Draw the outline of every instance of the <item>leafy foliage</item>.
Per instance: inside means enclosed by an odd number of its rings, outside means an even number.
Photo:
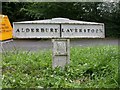
[[[106,36],[113,37],[118,37],[118,36],[120,29],[120,24],[119,26],[120,20],[120,1],[118,2],[83,2],[28,2],[3,2],[3,9],[2,7],[3,14],[4,14],[8,15],[11,21],[11,22],[27,20],[35,20],[53,18],[57,17],[61,17],[73,19],[87,21],[101,22],[105,23],[106,31]]]
[[[63,69],[59,67],[52,69],[52,54],[50,50],[46,51],[34,52],[25,52],[19,51],[9,52],[3,53],[3,88],[21,88],[19,87],[26,88],[74,88],[117,88],[118,86],[118,50],[117,46],[98,46],[96,47],[82,47],[84,48],[76,47],[72,47],[71,50],[71,57],[70,64],[68,65]]]

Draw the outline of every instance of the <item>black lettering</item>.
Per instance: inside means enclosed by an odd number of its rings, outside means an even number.
[[[98,33],[98,31],[100,30],[96,29],[96,33]]]
[[[46,29],[46,32],[49,32],[49,29]],[[51,28],[50,27],[50,29],[51,29]]]
[[[66,32],[70,32],[68,28]]]
[[[90,32],[90,29],[87,29],[88,33]]]
[[[39,32],[39,30],[40,29],[36,28],[36,32]]]
[[[31,28],[31,32],[34,32],[34,30],[35,29]]]
[[[22,29],[24,28],[20,29],[23,31],[21,32],[26,32]]]
[[[26,28],[26,32],[30,32],[30,29],[28,28]]]
[[[99,29],[100,32],[103,33],[102,29]]]
[[[76,32],[79,30],[75,29],[75,33]]]
[[[94,29],[92,29],[91,32],[94,33]]]
[[[50,32],[53,32],[53,28],[50,28]]]
[[[82,32],[82,29],[79,29],[79,32]]]
[[[72,30],[71,28],[69,32],[73,32],[73,28]]]
[[[16,32],[20,32],[19,28],[18,30],[17,28]]]
[[[44,32],[44,28],[41,28],[41,32]]]
[[[64,32],[64,29],[62,27],[62,32]]]
[[[49,30],[49,28],[45,28],[45,31],[48,32]]]
[[[86,29],[84,29],[84,32],[86,32]]]
[[[57,29],[55,29],[55,32],[57,32]]]

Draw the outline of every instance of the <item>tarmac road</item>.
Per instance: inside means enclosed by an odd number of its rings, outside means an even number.
[[[15,50],[15,49],[19,50],[28,51],[37,51],[49,49],[52,49],[52,43],[51,39],[47,39],[49,40],[14,40],[10,42],[2,42],[2,50],[7,51]],[[104,38],[106,39],[74,39],[70,40],[70,45],[71,47],[78,46],[82,47],[93,46],[108,45],[118,45],[118,39],[108,39]]]

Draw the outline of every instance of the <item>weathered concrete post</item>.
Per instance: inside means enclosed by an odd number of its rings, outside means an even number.
[[[53,49],[53,55],[52,53],[53,57],[52,55],[53,60],[52,63],[52,67],[54,68],[59,66],[65,68],[63,67],[67,64],[69,64],[70,60],[70,43],[69,45],[70,41],[69,39],[52,39]]]

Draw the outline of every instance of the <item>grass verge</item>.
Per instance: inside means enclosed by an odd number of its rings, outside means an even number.
[[[3,82],[2,87],[5,88],[16,88],[14,87],[21,88],[69,88],[117,88],[118,86],[118,47],[116,46],[96,46],[92,47],[72,47],[70,52],[71,56],[70,64],[66,66],[64,70],[60,69],[59,67],[53,70],[52,67],[52,54],[51,50],[46,51],[34,52],[24,52],[20,51],[10,52],[4,52],[3,55],[3,65],[2,69],[3,73]]]

